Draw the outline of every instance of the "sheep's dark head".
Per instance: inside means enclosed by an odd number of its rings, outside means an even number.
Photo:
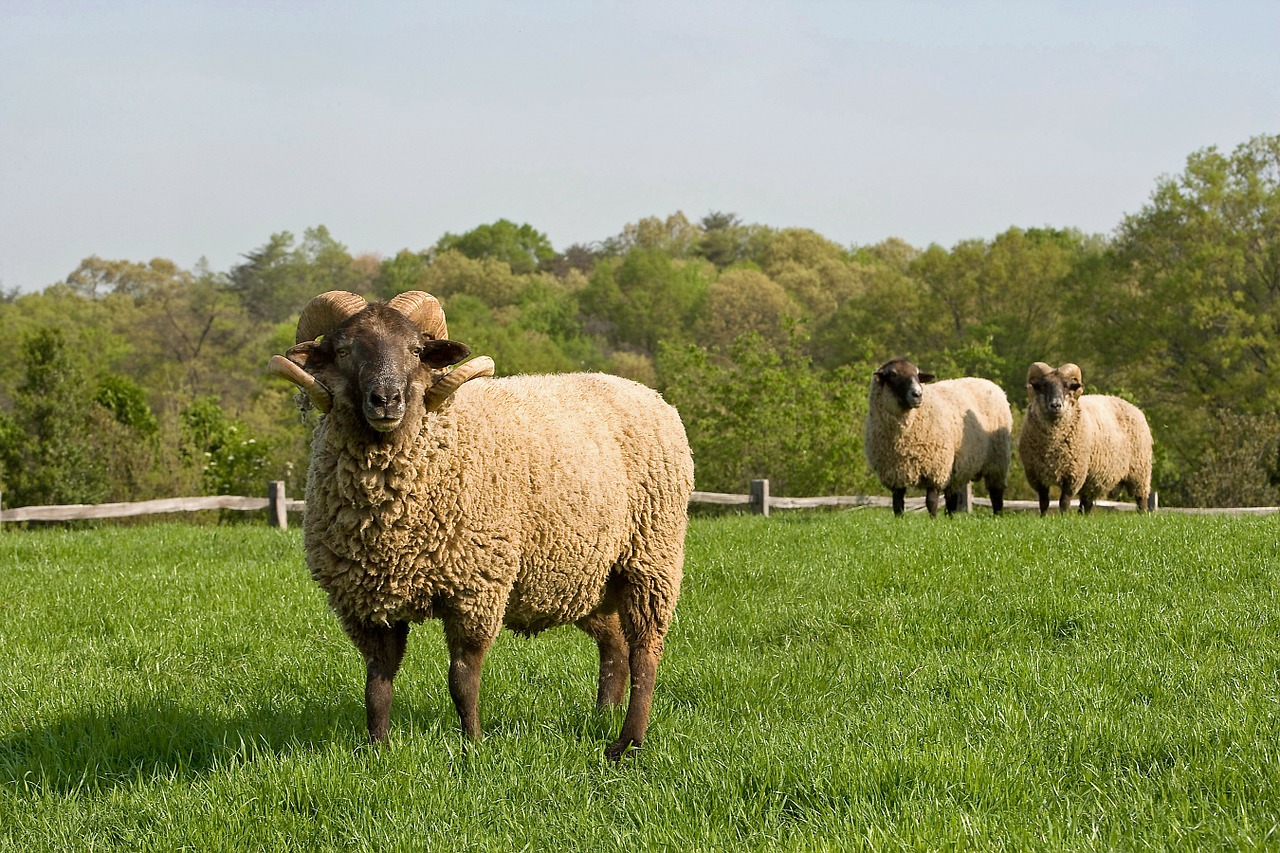
[[[334,291],[316,297],[305,307],[299,319],[296,343],[284,356],[272,358],[270,369],[301,386],[321,412],[338,405],[358,414],[370,428],[382,434],[394,430],[409,416],[436,408],[466,379],[493,372],[490,359],[479,359],[445,376],[441,371],[471,354],[467,345],[448,339],[443,311],[435,298],[419,291],[403,293],[387,303],[368,303],[356,294]]]
[[[874,372],[872,386],[873,392],[878,388],[889,394],[903,411],[917,408],[922,405],[924,397],[923,385],[935,381],[935,374],[920,372],[917,367],[905,358],[899,357],[887,362]]]
[[[1082,374],[1079,366],[1073,363],[1067,363],[1055,368],[1043,362],[1036,362],[1029,368],[1027,380],[1029,407],[1034,408],[1049,421],[1056,421],[1074,407],[1076,401],[1083,392]]]

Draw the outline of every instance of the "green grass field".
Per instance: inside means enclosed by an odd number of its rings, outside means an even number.
[[[437,623],[415,627],[398,685],[388,749],[364,748],[363,667],[304,570],[299,534],[252,526],[160,526],[0,534],[0,850],[422,849],[435,850],[700,850],[1280,848],[1280,519],[1157,516],[902,518],[878,511],[696,519],[691,523],[684,593],[662,666],[647,745],[616,766],[601,757],[622,719],[594,713],[595,647],[583,634],[563,628],[529,641],[504,633],[487,659],[481,699],[487,737],[476,747],[462,742],[445,685],[446,655]]]

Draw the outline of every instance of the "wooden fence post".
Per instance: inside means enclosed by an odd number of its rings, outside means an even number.
[[[270,526],[285,530],[288,524],[287,519],[285,481],[269,481],[268,488],[268,522]]]
[[[770,513],[769,500],[769,479],[758,479],[750,481],[750,504],[753,514],[759,514],[768,517]]]
[[[1159,503],[1158,498],[1158,493],[1154,491],[1151,491],[1148,496],[1147,501],[1147,511],[1153,513],[1157,511]]]

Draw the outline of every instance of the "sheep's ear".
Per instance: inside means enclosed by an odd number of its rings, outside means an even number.
[[[936,374],[920,372],[917,377],[919,382],[923,384],[933,383],[937,379]]]
[[[332,361],[332,348],[325,339],[320,341],[305,341],[292,347],[285,352],[285,357],[290,361],[305,369],[309,367],[313,370]]]
[[[874,372],[873,377],[874,381],[879,385],[884,385],[886,378],[884,371],[881,369],[879,369]]]
[[[453,365],[468,357],[471,353],[469,346],[460,342],[449,340],[424,340],[420,359],[423,364],[431,368],[439,369]]]

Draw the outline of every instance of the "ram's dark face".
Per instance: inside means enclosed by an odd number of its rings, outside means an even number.
[[[375,302],[343,322],[320,341],[301,344],[290,350],[289,357],[299,362],[333,393],[335,408],[341,404],[360,415],[370,428],[380,433],[392,432],[410,415],[421,415],[423,396],[433,377],[432,371],[455,363],[470,354],[469,348],[459,342],[427,338],[402,312]]]
[[[1027,387],[1031,404],[1049,421],[1057,421],[1071,410],[1083,390],[1083,385],[1079,370],[1075,365],[1067,365],[1047,371],[1037,369],[1038,365],[1029,372]]]
[[[917,367],[905,358],[895,358],[881,366],[873,375],[873,382],[890,394],[904,412],[922,406],[924,396],[923,385],[935,381],[935,374],[920,372]]]

